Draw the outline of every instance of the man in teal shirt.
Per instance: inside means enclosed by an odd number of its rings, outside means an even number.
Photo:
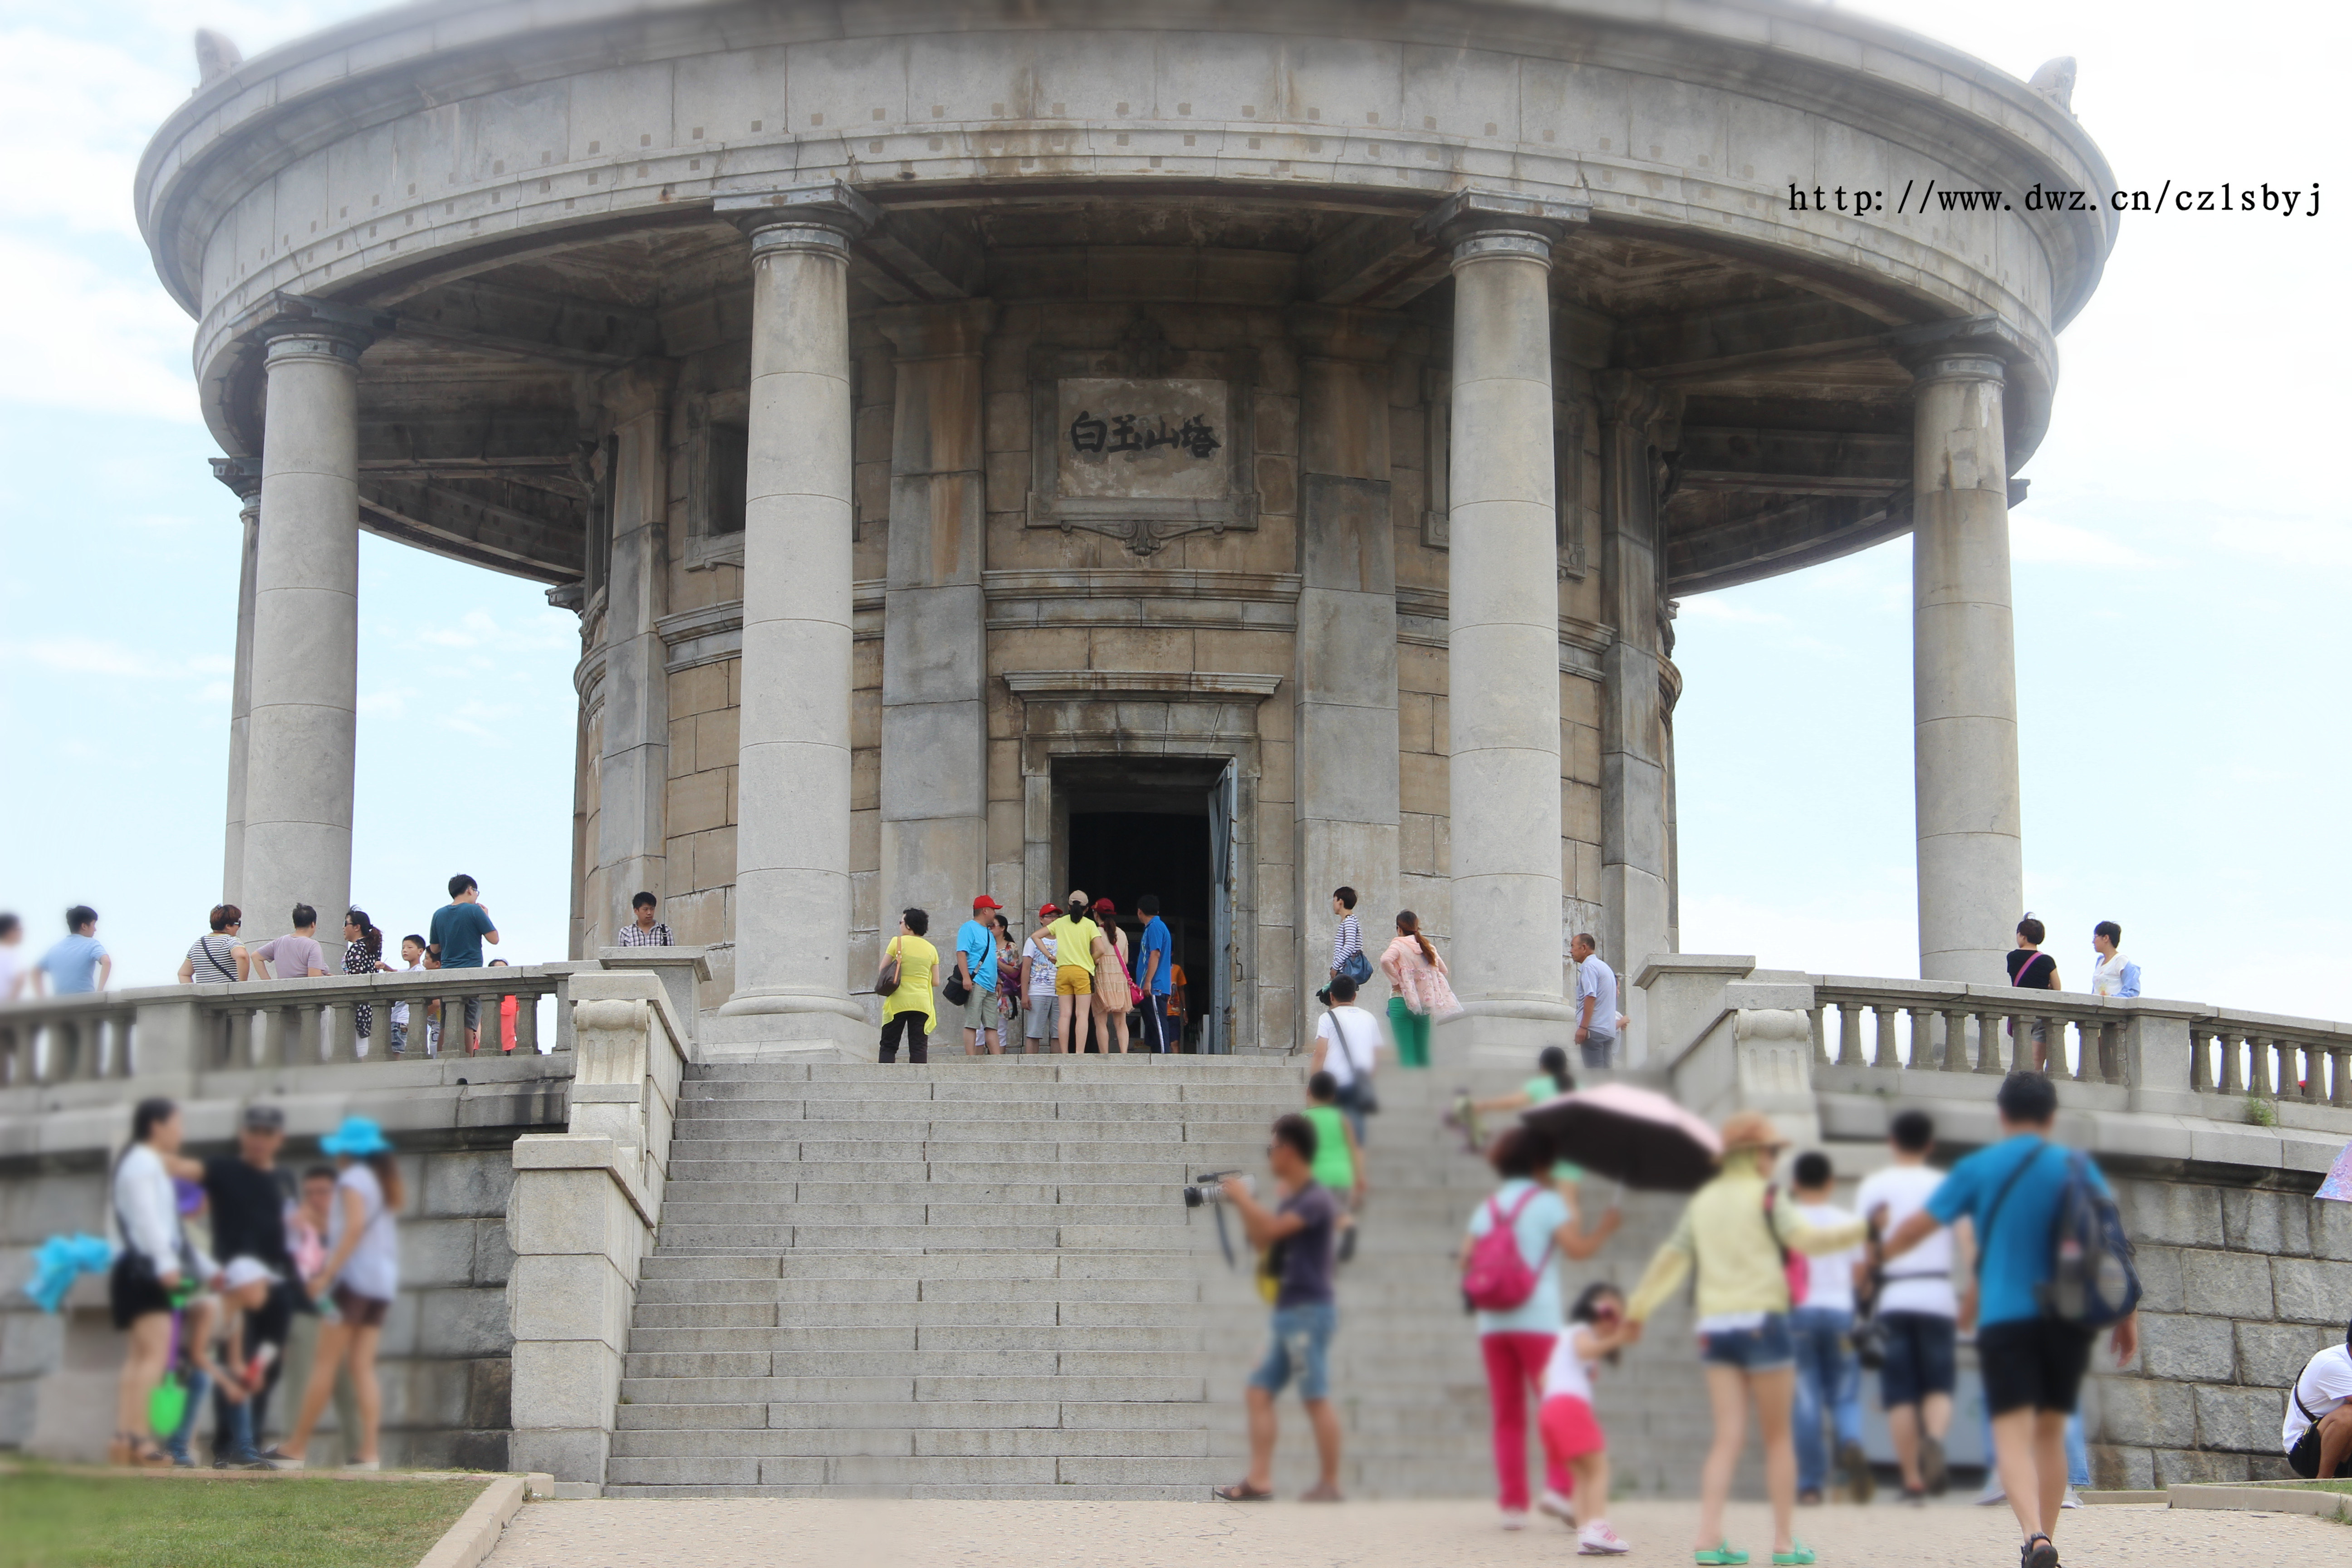
[[[1965,1215],[1976,1236],[1979,1265],[1975,1288],[1961,1294],[1961,1324],[1978,1319],[1977,1343],[2000,1479],[2026,1540],[2021,1568],[2058,1568],[2053,1535],[2066,1489],[2065,1429],[2090,1360],[2094,1332],[2042,1312],[2038,1289],[2052,1279],[2052,1233],[2069,1183],[2070,1152],[2049,1139],[2057,1109],[2057,1090],[2042,1072],[2011,1071],[1995,1097],[2004,1140],[1959,1161],[1926,1204],[1885,1240],[1882,1260],[1894,1258]],[[2116,1324],[2111,1341],[2119,1365],[2137,1350],[2137,1313]],[[2091,1164],[2088,1176],[2102,1193],[2109,1191],[2104,1176]]]
[[[960,926],[957,936],[955,977],[969,989],[962,1008],[967,1056],[979,1055],[984,1040],[988,1054],[1001,1054],[1002,1037],[997,994],[999,954],[992,916],[1003,906],[992,897],[982,893],[972,901],[972,917]]]
[[[483,943],[498,944],[500,937],[486,910],[480,905],[478,882],[468,875],[459,874],[451,878],[447,886],[452,901],[435,912],[428,931],[429,950],[436,955],[443,970],[484,967]],[[464,1002],[464,1016],[468,1054],[478,1048],[479,996],[467,996]]]
[[[1167,997],[1171,992],[1173,968],[1172,943],[1169,928],[1161,918],[1158,896],[1145,893],[1137,900],[1137,907],[1145,922],[1134,956],[1135,990],[1140,1005],[1142,1045],[1148,1051],[1166,1053]]]

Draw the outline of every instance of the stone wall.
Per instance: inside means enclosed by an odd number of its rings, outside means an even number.
[[[382,1340],[383,1457],[387,1465],[503,1469],[507,1465],[510,1337],[505,1289],[510,1264],[505,1220],[514,1127],[399,1135],[405,1198],[400,1226],[401,1289]],[[97,1461],[105,1456],[123,1342],[109,1318],[104,1278],[85,1275],[58,1315],[40,1313],[21,1293],[33,1250],[51,1234],[108,1233],[107,1158],[95,1152],[79,1156],[0,1162],[0,1449],[20,1449],[58,1459]],[[331,1405],[310,1458],[331,1463],[342,1455]],[[291,1427],[298,1395],[282,1388],[271,1402],[270,1426],[279,1434]],[[313,1137],[290,1140],[288,1165],[297,1172],[319,1160]],[[226,1144],[190,1145],[195,1158],[224,1152]],[[198,1430],[208,1442],[213,1422],[206,1415]]]
[[[2225,1177],[2256,1174],[2234,1169],[2214,1175],[2118,1177],[2119,1198],[2136,1243],[2144,1287],[2140,1353],[2121,1373],[2102,1379],[2093,1452],[2095,1482],[2101,1487],[2141,1489],[2175,1483],[2272,1479],[2288,1475],[2279,1442],[2289,1385],[2314,1351],[2342,1342],[2352,1310],[2352,1205],[2312,1199],[2307,1180],[2293,1190],[2224,1184]]]

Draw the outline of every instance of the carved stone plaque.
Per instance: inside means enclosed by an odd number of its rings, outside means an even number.
[[[1118,539],[1138,557],[1149,558],[1182,535],[1257,526],[1254,409],[1255,355],[1174,352],[1139,324],[1117,349],[1079,350],[1040,345],[1031,354],[1033,469],[1025,519],[1029,527],[1085,530]]]
[[[1231,441],[1226,383],[1208,380],[1071,377],[1057,382],[1057,489],[1061,499],[1223,501],[1231,491],[1232,460],[1225,451]]]

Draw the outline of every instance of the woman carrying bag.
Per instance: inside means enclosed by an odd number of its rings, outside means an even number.
[[[879,1062],[895,1063],[901,1036],[905,1037],[909,1065],[928,1064],[928,1036],[935,1026],[934,982],[939,962],[937,949],[925,939],[929,922],[928,912],[917,907],[903,910],[898,935],[888,944],[875,990],[884,995],[884,1018],[879,1043]]]
[[[1426,936],[1420,932],[1416,913],[1406,910],[1396,916],[1397,934],[1383,952],[1379,966],[1389,977],[1392,992],[1387,1008],[1394,1037],[1401,1068],[1427,1068],[1431,1024],[1452,1016],[1462,1009],[1450,986],[1446,965]]]

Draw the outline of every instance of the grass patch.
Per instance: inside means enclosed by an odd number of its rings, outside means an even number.
[[[486,1477],[371,1482],[319,1478],[220,1479],[141,1479],[29,1468],[0,1479],[0,1568],[411,1568],[482,1492]]]

